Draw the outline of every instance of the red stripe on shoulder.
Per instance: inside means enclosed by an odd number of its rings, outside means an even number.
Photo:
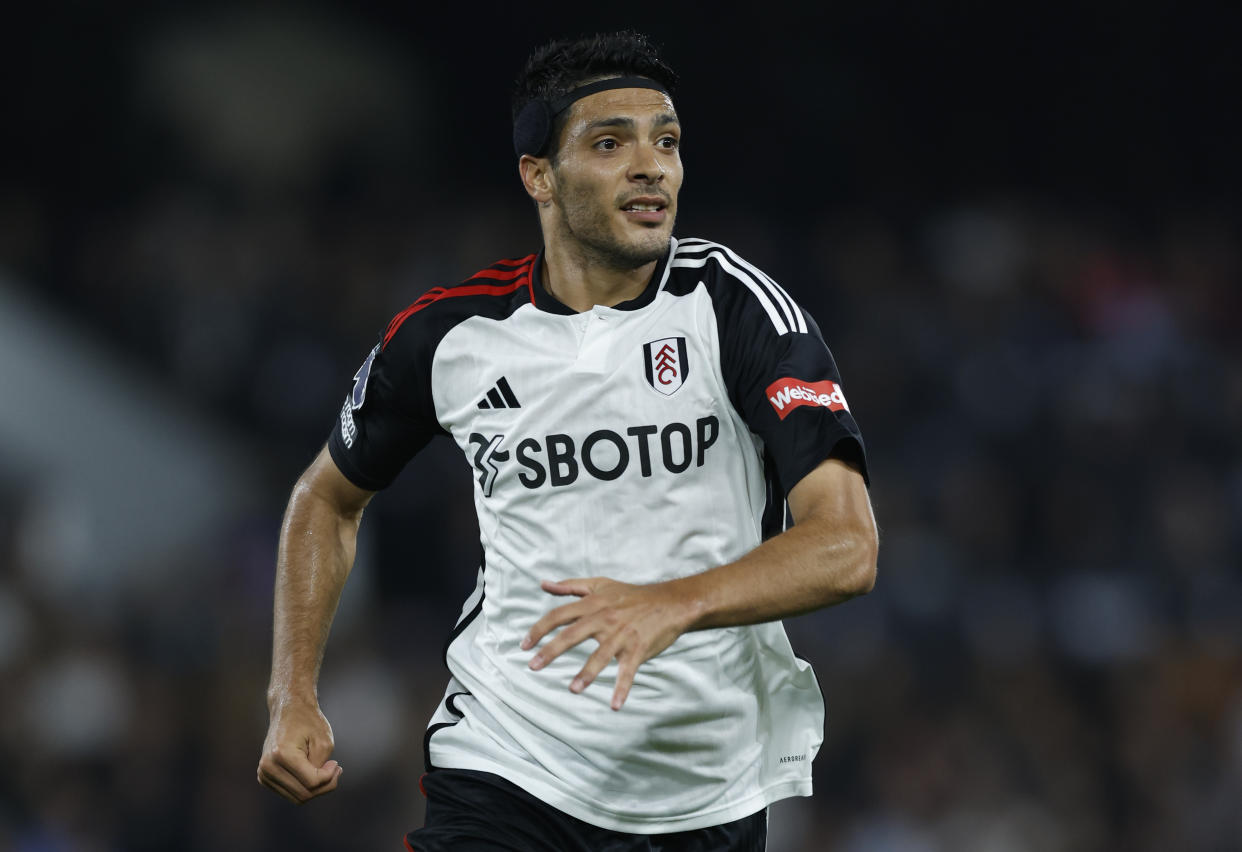
[[[530,262],[534,255],[530,255],[520,258],[503,259],[495,262],[488,268],[505,267],[513,268],[525,265]]]
[[[412,315],[441,299],[464,296],[483,295],[505,295],[526,286],[530,291],[530,302],[535,303],[531,280],[531,272],[536,255],[532,254],[520,260],[521,265],[511,269],[484,269],[459,284],[449,288],[441,287],[432,288],[390,321],[383,339],[382,348],[385,348],[404,322]],[[470,283],[480,279],[490,279],[496,283]],[[509,263],[515,261],[502,261],[499,263]]]
[[[536,256],[532,254],[519,259],[506,259],[495,262],[487,268],[476,273],[467,280],[482,278],[502,280],[511,280],[523,274],[527,274]]]
[[[492,269],[486,269],[477,273],[468,280],[483,279],[509,280],[518,277],[526,270],[523,266],[515,269],[506,269],[502,270]]]

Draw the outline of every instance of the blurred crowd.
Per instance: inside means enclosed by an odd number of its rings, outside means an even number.
[[[773,807],[771,852],[1242,850],[1242,265],[1242,222],[1216,205],[1188,203],[1150,214],[1012,191],[912,207],[832,203],[792,216],[761,214],[740,199],[696,206],[692,170],[678,234],[722,241],[777,278],[819,321],[868,444],[882,542],[878,584],[870,596],[786,623],[796,651],[814,664],[828,705],[825,743],[815,763],[816,796]],[[462,279],[493,260],[537,249],[538,231],[516,185],[443,196],[416,190],[407,165],[396,190],[381,179],[412,136],[363,147],[308,119],[325,106],[286,107],[260,152],[245,137],[178,126],[158,105],[184,102],[186,90],[142,101],[183,135],[179,155],[199,168],[153,180],[125,199],[57,219],[28,187],[1,200],[0,263],[83,334],[102,340],[140,376],[169,388],[248,450],[268,492],[163,577],[103,606],[55,578],[56,538],[70,528],[25,477],[0,479],[0,848],[23,852],[400,848],[403,833],[421,824],[422,731],[446,684],[440,649],[474,580],[478,551],[467,465],[439,438],[367,509],[356,567],[329,643],[320,692],[344,770],[339,792],[298,810],[258,786],[253,775],[265,731],[274,547],[287,488],[324,441],[353,374],[391,316],[431,286]],[[225,46],[198,31],[177,49],[143,54],[163,85],[245,59],[246,43]],[[416,100],[370,63],[361,89]],[[353,97],[330,95],[351,128],[368,128]],[[295,163],[270,135],[279,124],[309,162]]]

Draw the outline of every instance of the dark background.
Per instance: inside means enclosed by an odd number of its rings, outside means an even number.
[[[820,322],[869,445],[882,543],[879,584],[869,597],[787,623],[796,648],[814,662],[829,705],[825,744],[815,764],[817,796],[774,807],[771,848],[776,850],[1218,850],[1242,848],[1242,697],[1239,644],[1242,627],[1242,278],[1238,12],[1169,4],[1095,4],[1014,11],[983,4],[855,4],[789,12],[777,5],[590,9],[462,4],[80,4],[31,7],[4,29],[0,177],[0,295],[40,319],[37,344],[0,343],[0,359],[48,365],[91,346],[69,376],[108,364],[100,398],[61,423],[31,394],[3,393],[23,422],[0,431],[0,847],[18,850],[393,849],[421,819],[421,733],[446,681],[438,649],[473,581],[477,548],[468,471],[448,442],[433,444],[366,513],[359,558],[325,660],[321,694],[346,771],[338,794],[296,810],[252,781],[264,730],[274,545],[287,489],[324,440],[354,371],[390,317],[428,288],[539,247],[535,217],[519,186],[509,138],[508,87],[531,47],[548,37],[630,26],[649,32],[679,72],[686,176],[678,234],[722,241],[778,279]],[[177,448],[171,456],[238,459],[216,488],[163,467],[178,485],[146,489],[121,531],[125,556],[111,555],[89,473],[148,482],[148,433]],[[104,446],[66,473],[54,460],[94,437]],[[139,440],[111,450],[102,425],[115,415]],[[205,489],[222,502],[209,516],[191,509]],[[51,365],[36,384],[59,387]]]

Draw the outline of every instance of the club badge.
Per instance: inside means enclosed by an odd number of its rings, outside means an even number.
[[[646,379],[653,388],[666,396],[671,395],[682,386],[689,371],[686,342],[686,337],[668,337],[646,343],[643,347]]]

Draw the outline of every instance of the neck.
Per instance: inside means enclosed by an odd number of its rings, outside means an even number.
[[[658,263],[654,260],[634,269],[617,268],[559,240],[548,240],[545,245],[542,281],[544,288],[569,308],[581,313],[599,305],[610,307],[637,297],[645,290]]]

